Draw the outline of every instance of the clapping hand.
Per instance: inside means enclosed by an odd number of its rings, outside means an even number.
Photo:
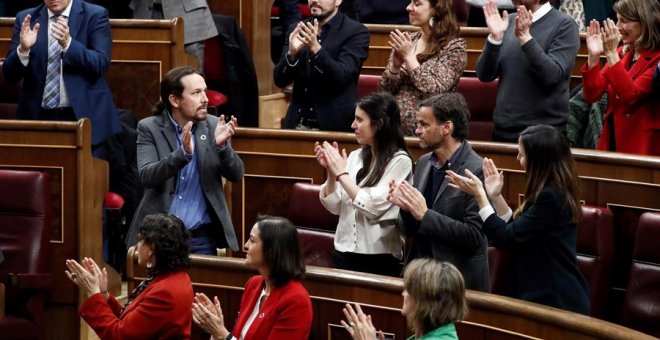
[[[483,184],[480,179],[476,176],[469,170],[465,169],[466,176],[462,176],[450,170],[447,170],[446,175],[450,181],[449,186],[455,189],[460,190],[472,196],[478,197],[476,196],[487,197],[483,187]]]
[[[66,47],[70,39],[69,29],[67,21],[63,17],[59,17],[56,22],[52,23],[52,29],[51,36],[56,40],[57,40],[61,47],[64,48]]]
[[[293,59],[297,58],[298,54],[304,47],[304,43],[301,36],[301,32],[303,24],[302,22],[299,22],[289,36],[289,48],[288,52],[289,56]]]
[[[603,50],[606,55],[611,54],[617,54],[617,48],[621,39],[621,36],[617,27],[613,20],[608,18],[603,22],[603,26],[601,31],[601,35]]]
[[[82,292],[87,296],[90,296],[95,294],[101,292],[99,284],[99,278],[93,273],[88,270],[76,261],[71,259],[65,261],[65,263],[68,269],[64,271],[70,281],[77,285]],[[105,287],[107,292],[107,275],[106,277]],[[84,258],[83,262],[87,260],[89,258]],[[94,261],[90,259],[88,261]]]
[[[531,26],[532,22],[532,12],[524,6],[518,6],[517,10],[517,14],[515,22],[515,28],[514,32],[519,41],[521,46],[527,42],[532,39],[532,37],[529,30]]]
[[[338,143],[334,142],[331,144],[326,141],[320,145],[322,149],[322,156],[325,161],[325,167],[328,171],[329,175],[335,178],[340,174],[346,171],[347,165],[347,154],[345,149],[342,149],[340,154]]]
[[[192,309],[192,313],[193,321],[205,331],[210,334],[216,339],[225,339],[229,333],[224,324],[224,319],[219,301],[216,295],[213,302],[212,302],[204,293],[196,293]]]
[[[319,27],[318,23],[318,19],[314,18],[312,22],[308,21],[302,23],[300,34],[301,40],[306,48],[308,48],[314,55],[321,49],[321,45],[318,41]]]
[[[39,30],[40,24],[36,23],[33,28],[30,28],[31,22],[31,15],[27,14],[21,25],[20,36],[20,42],[19,49],[21,53],[26,53],[33,47],[36,42],[37,36]]]
[[[492,159],[484,158],[482,167],[484,174],[484,181],[486,192],[491,199],[501,195],[502,190],[504,182],[504,176],[503,172],[499,172]]]
[[[388,42],[394,51],[393,66],[400,67],[402,63],[407,61],[411,58],[417,58],[413,54],[414,47],[412,40],[407,32],[402,32],[398,29],[396,29],[390,33]]]
[[[488,0],[487,4],[483,8],[484,15],[490,34],[494,40],[498,41],[502,41],[504,33],[508,27],[509,21],[508,14],[505,10],[502,17],[499,12],[495,0]]]
[[[230,121],[225,123],[225,115],[220,115],[214,134],[215,142],[218,147],[224,146],[226,142],[228,142],[235,133],[235,130],[238,126],[237,119],[232,115]]]
[[[426,202],[426,200],[421,192],[415,188],[408,182],[404,180],[398,184],[394,181],[391,181],[389,185],[389,191],[388,200],[405,211],[409,212],[417,221],[421,221],[428,208]]]
[[[361,309],[360,304],[355,304],[355,310],[350,304],[346,304],[346,307],[342,310],[347,321],[341,320],[342,326],[346,329],[354,340],[374,340],[378,335],[377,339],[384,340],[384,335],[382,331],[377,332],[372,322],[370,315],[365,315]]]
[[[192,132],[193,122],[189,121],[183,128],[181,136],[182,146],[185,152],[190,155],[194,152],[194,150],[192,140]]]

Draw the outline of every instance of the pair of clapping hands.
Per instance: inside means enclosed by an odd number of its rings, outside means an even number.
[[[316,142],[314,149],[317,161],[321,166],[327,170],[331,178],[335,178],[346,171],[347,163],[347,154],[345,149],[342,149],[340,154],[339,146],[337,142],[332,142],[332,144],[326,141],[322,142],[323,143]]]
[[[214,141],[218,147],[223,147],[232,137],[235,133],[237,126],[238,128],[237,118],[232,115],[228,122],[225,121],[225,116],[221,115],[218,120],[214,133]],[[193,122],[189,121],[183,128],[181,139],[184,150],[187,154],[192,154],[194,151],[192,140],[192,132]]]
[[[298,53],[307,47],[314,55],[322,48],[317,38],[319,34],[319,26],[318,19],[314,18],[313,21],[299,22],[289,36],[289,49],[288,53],[293,59],[297,58]]]
[[[488,29],[493,39],[497,41],[502,41],[504,33],[508,27],[509,21],[508,12],[504,11],[502,16],[500,13],[494,0],[489,0],[483,8],[484,15]],[[532,12],[522,5],[517,7],[517,14],[515,24],[516,26],[514,32],[520,43],[522,45],[529,41],[532,37],[529,31],[532,23]]]
[[[66,260],[65,264],[68,269],[65,273],[69,280],[78,286],[80,290],[88,296],[90,296],[100,292],[106,295],[107,299],[108,283],[106,268],[101,269],[92,258],[85,257],[80,263],[71,259]]]

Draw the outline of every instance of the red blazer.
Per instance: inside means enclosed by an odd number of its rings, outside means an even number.
[[[660,51],[642,51],[639,58],[629,70],[628,68],[634,53],[628,53],[622,56],[622,48],[618,48],[621,60],[612,67],[606,66],[601,70],[599,65],[589,70],[586,64],[582,66],[584,95],[585,100],[590,103],[598,101],[606,90],[608,95],[606,116],[613,115],[616,146],[616,151],[630,153],[650,155],[660,155],[660,99],[651,97],[653,73],[660,59]],[[597,148],[601,150],[608,150],[611,130],[609,124],[605,123]]]
[[[283,286],[273,289],[246,334],[245,340],[287,340],[308,339],[311,326],[313,312],[310,298],[308,292],[299,281],[292,280]],[[253,309],[256,304],[264,285],[263,277],[259,275],[251,278],[247,281],[241,302],[240,312],[232,333],[234,337],[239,338],[242,330]]]
[[[106,301],[101,293],[93,295],[82,304],[79,310],[81,316],[95,331],[101,339],[190,339],[191,335],[193,292],[191,281],[187,272],[180,271],[160,275],[130,303],[123,313],[119,315],[122,307],[113,296]]]

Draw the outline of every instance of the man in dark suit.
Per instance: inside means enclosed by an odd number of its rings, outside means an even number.
[[[339,131],[350,131],[357,99],[357,82],[362,64],[368,55],[369,33],[364,26],[338,11],[341,0],[308,0],[312,18],[299,23],[291,29],[280,59],[274,70],[274,81],[277,86],[284,87],[293,84],[293,95],[284,122],[284,128],[309,129]]]
[[[112,43],[109,20],[105,9],[79,0],[44,0],[44,4],[19,12],[16,18],[12,39],[3,67],[4,75],[9,82],[23,81],[17,116],[20,119],[61,120],[75,120],[88,117],[92,122],[92,143],[95,156],[105,158],[103,145],[109,137],[121,131],[121,127],[110,90],[104,76],[110,65]]]
[[[191,67],[180,67],[170,70],[161,83],[161,101],[155,115],[144,119],[138,123],[137,158],[140,181],[146,190],[136,212],[127,239],[127,246],[137,243],[137,234],[144,216],[155,213],[170,213],[181,219],[192,234],[192,253],[216,255],[216,248],[228,247],[237,252],[239,248],[223,191],[222,177],[233,182],[241,181],[244,173],[243,163],[230,145],[230,140],[235,131],[237,120],[233,116],[226,124],[223,116],[217,117],[207,114],[208,102],[205,92],[207,88],[203,76]]]
[[[418,114],[419,124],[416,130],[422,148],[427,148],[432,151],[422,156],[416,166],[412,185],[405,181],[390,184],[390,200],[402,209],[400,225],[405,236],[414,238],[405,262],[418,258],[431,258],[452,263],[462,272],[467,288],[476,290],[489,291],[489,277],[487,255],[487,240],[481,229],[482,224],[477,203],[473,197],[458,190],[448,187],[448,179],[444,177],[447,170],[463,174],[466,168],[483,180],[482,164],[484,160],[474,152],[466,140],[469,122],[469,112],[464,97],[457,93],[445,93],[427,99],[421,102]]]

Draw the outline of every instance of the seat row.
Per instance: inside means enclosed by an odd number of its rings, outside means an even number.
[[[640,216],[637,227],[629,278],[622,310],[614,319],[623,325],[656,336],[660,336],[660,250],[655,243],[660,237],[660,213],[646,212]],[[577,259],[579,268],[589,284],[592,316],[603,319],[611,319],[611,297],[613,266],[615,258],[614,225],[611,211],[606,207],[583,206],[577,241]],[[302,251],[307,265],[331,267],[334,236],[334,231],[338,222],[338,217],[329,213],[321,204],[319,198],[320,185],[299,182],[293,185],[290,198],[287,216],[298,228]],[[507,254],[490,246],[488,251],[491,285],[491,293],[504,295],[506,291]]]

